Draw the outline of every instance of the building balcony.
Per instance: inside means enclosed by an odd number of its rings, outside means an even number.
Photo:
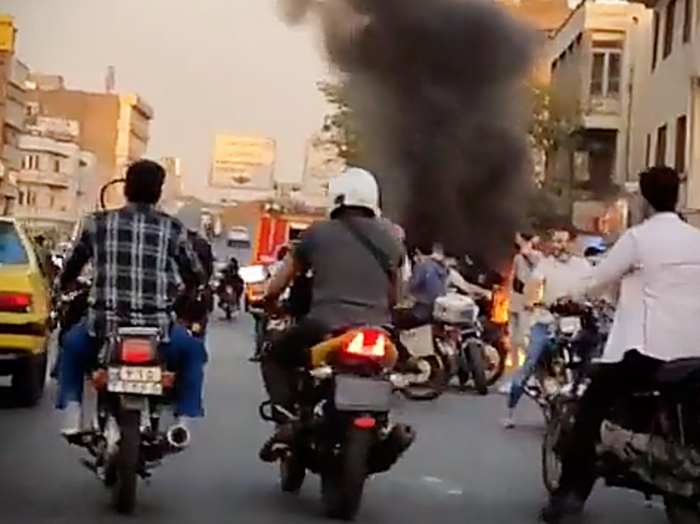
[[[65,173],[60,173],[38,170],[22,169],[17,176],[17,181],[22,183],[42,185],[66,189],[71,188],[71,177]]]

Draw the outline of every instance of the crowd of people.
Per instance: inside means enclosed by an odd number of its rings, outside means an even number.
[[[541,514],[548,523],[580,510],[593,485],[593,447],[599,425],[615,398],[641,384],[648,384],[661,361],[699,354],[695,341],[700,337],[700,231],[685,223],[676,212],[680,177],[673,168],[654,167],[640,174],[640,190],[648,206],[647,220],[627,230],[606,255],[599,241],[573,250],[574,233],[564,226],[548,232],[544,238],[520,233],[517,238],[518,252],[514,260],[509,322],[513,345],[525,348],[525,363],[508,378],[506,427],[514,426],[514,413],[526,382],[552,336],[552,317],[547,306],[561,299],[573,299],[614,287],[617,300],[614,323],[603,357],[608,364],[593,380],[583,396],[571,446],[564,458],[561,485]],[[312,272],[304,314],[264,353],[261,364],[265,386],[273,404],[290,412],[295,401],[289,370],[308,364],[307,349],[338,329],[361,325],[396,325],[403,330],[431,322],[433,303],[452,286],[468,294],[491,299],[491,290],[464,279],[437,243],[429,254],[405,252],[402,230],[380,219],[378,186],[373,175],[363,169],[351,168],[330,182],[329,191],[333,202],[329,219],[313,224],[297,242],[280,253],[260,308],[270,307],[297,278]],[[60,277],[60,287],[66,290],[88,262],[92,261],[93,278],[88,318],[71,329],[64,338],[57,408],[66,410],[65,434],[79,433],[83,379],[100,348],[100,341],[119,325],[160,326],[163,336],[161,349],[168,364],[178,371],[176,414],[184,426],[189,418],[204,416],[202,390],[207,353],[203,339],[194,337],[173,320],[174,281],[195,288],[206,284],[211,274],[210,248],[195,238],[191,229],[156,208],[166,173],[159,164],[142,159],[128,167],[125,187],[126,207],[87,216],[81,233]],[[273,460],[275,447],[287,445],[297,429],[286,419],[279,419],[277,429],[260,451],[261,460]],[[412,299],[397,318],[393,312],[408,296]]]

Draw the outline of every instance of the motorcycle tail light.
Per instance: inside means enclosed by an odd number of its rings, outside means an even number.
[[[132,337],[133,338],[126,338],[121,340],[119,353],[120,357],[120,361],[126,364],[145,364],[154,360],[155,354],[155,350],[153,342],[149,339]]]
[[[398,355],[394,345],[385,332],[378,330],[367,329],[369,330],[354,331],[349,335],[346,342],[340,349],[339,355],[343,361],[348,363],[357,362],[370,361],[380,363],[390,367],[395,363]]]
[[[353,420],[353,424],[356,428],[361,429],[371,429],[376,426],[376,422],[375,418],[371,417],[359,417]]]

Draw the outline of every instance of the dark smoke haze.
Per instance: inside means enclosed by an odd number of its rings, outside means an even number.
[[[369,152],[368,165],[372,165],[382,184],[384,205],[405,227],[409,244],[425,248],[440,241],[452,255],[471,254],[491,263],[500,263],[509,256],[525,205],[528,187],[529,155],[522,117],[522,82],[530,70],[534,40],[532,31],[516,22],[492,0],[285,0],[282,4],[287,22],[300,23],[310,14],[317,14],[322,25],[328,59],[344,74],[350,104]]]

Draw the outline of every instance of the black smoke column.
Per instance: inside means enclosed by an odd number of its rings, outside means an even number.
[[[283,5],[290,21],[301,22],[304,14],[313,11],[320,15],[328,57],[344,76],[350,104],[369,153],[368,162],[392,189],[385,198],[399,203],[400,220],[405,226],[409,243],[426,248],[438,241],[453,255],[470,254],[498,266],[509,257],[525,205],[530,165],[524,122],[523,82],[530,71],[534,33],[514,20],[492,0],[287,0]]]

